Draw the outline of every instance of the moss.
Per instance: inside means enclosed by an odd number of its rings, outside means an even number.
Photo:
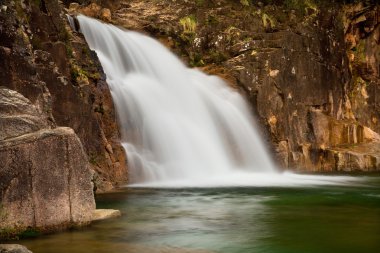
[[[211,60],[211,62],[216,63],[221,63],[227,60],[228,59],[228,55],[227,57],[223,52],[217,50],[213,50],[209,53]]]
[[[0,239],[5,241],[14,240],[24,239],[33,238],[40,236],[42,234],[40,230],[37,228],[27,227],[26,229],[24,228],[19,228],[15,227],[17,228],[6,228],[0,229]]]
[[[74,57],[73,50],[71,46],[67,44],[66,47],[66,51],[67,55],[69,58],[73,58]]]
[[[90,164],[95,165],[99,164],[98,163],[98,156],[96,154],[92,153],[90,153],[89,156],[89,160]]]
[[[240,3],[244,6],[249,6],[250,4],[248,0],[240,0]]]
[[[196,4],[196,5],[200,7],[204,5],[205,1],[203,0],[195,0]]]
[[[2,204],[0,202],[0,223],[2,223],[4,219],[5,219],[7,215]]]
[[[192,67],[200,67],[205,65],[205,64],[202,58],[201,54],[195,53],[190,55],[190,60],[189,65]]]
[[[183,41],[188,43],[190,44],[194,41],[196,33],[197,23],[195,16],[191,15],[180,19],[179,23],[180,23],[183,29],[183,31],[180,37]]]
[[[32,3],[36,6],[40,7],[42,3],[41,4],[41,0],[33,0]]]
[[[219,21],[216,16],[212,15],[208,15],[206,19],[206,24],[211,25],[215,25],[219,23]]]
[[[314,16],[318,11],[318,8],[315,0],[284,0],[284,4],[285,8],[291,9],[296,11],[298,15],[303,16],[304,16],[309,13],[309,9],[310,11],[311,9]]]
[[[12,240],[19,240],[19,237],[20,231],[16,229],[12,228],[4,228],[0,229],[0,239],[5,241]]]
[[[63,28],[59,31],[58,36],[59,40],[64,41],[68,41],[70,39],[70,35],[68,31],[64,28]]]
[[[41,235],[41,231],[37,228],[28,227],[27,229],[21,232],[18,236],[20,239],[34,238],[37,237]]]
[[[101,79],[101,76],[99,72],[91,72],[91,73],[85,70],[80,67],[74,62],[72,62],[71,65],[71,77],[72,81],[78,84],[82,82],[88,82],[88,79],[91,79],[96,81]]]
[[[228,43],[233,43],[234,40],[240,37],[242,31],[240,29],[233,26],[229,26],[225,31],[224,33],[226,34],[226,39]]]
[[[355,59],[356,59],[360,62],[366,62],[366,44],[365,40],[360,40],[356,47],[351,50],[355,53]]]
[[[19,23],[24,23],[28,24],[30,20],[30,17],[26,12],[24,8],[23,3],[20,2],[22,1],[15,1],[15,8],[17,17],[19,21],[22,21]]]
[[[94,111],[103,115],[105,112],[104,108],[102,103],[100,104],[94,108]]]
[[[101,79],[101,76],[99,72],[95,72],[93,73],[87,73],[87,77],[91,79],[96,80],[96,81]]]

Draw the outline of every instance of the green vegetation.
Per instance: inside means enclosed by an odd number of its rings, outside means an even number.
[[[223,52],[216,50],[211,50],[209,54],[211,59],[211,62],[216,63],[218,64],[223,62],[227,60],[228,58]]]
[[[195,53],[190,55],[190,60],[189,65],[192,67],[200,67],[205,65],[205,64],[202,58],[202,55],[197,53]]]
[[[89,73],[89,72],[83,69],[73,62],[71,65],[71,75],[72,81],[78,83],[76,84],[85,83],[89,83],[89,80],[87,79],[91,79],[96,81],[101,79],[100,73],[98,72]]]
[[[195,33],[196,28],[197,26],[197,22],[195,16],[191,15],[180,19],[180,21],[179,21],[182,26],[184,33]]]
[[[204,4],[204,0],[195,0],[197,6],[203,6]]]
[[[27,229],[20,233],[18,237],[21,239],[32,238],[33,238],[37,237],[41,235],[41,231],[39,229],[35,228],[28,227]]]
[[[41,235],[41,231],[40,230],[36,228],[29,227],[25,229],[13,228],[8,228],[0,229],[0,237],[1,239],[6,241],[11,240],[17,240],[22,239],[33,238],[38,236]]]
[[[105,111],[102,103],[99,104],[99,105],[94,108],[94,111],[103,115]]]
[[[356,47],[355,47],[352,49],[350,49],[354,52],[355,58],[356,60],[360,62],[366,62],[366,44],[365,40],[360,40]]]
[[[1,222],[5,219],[6,215],[6,212],[5,212],[2,204],[0,202],[0,222]]]
[[[315,0],[285,0],[284,3],[284,5],[286,8],[295,10],[299,15],[307,15],[308,13],[312,12],[312,15],[315,15],[318,11],[317,4],[313,1]]]
[[[240,3],[244,6],[249,6],[250,4],[248,0],[240,0]]]
[[[90,153],[89,156],[89,160],[90,164],[95,165],[99,164],[98,163],[98,156],[94,153]]]
[[[208,15],[206,19],[206,24],[213,25],[220,23],[219,22],[219,21],[216,16],[212,15]]]
[[[265,13],[263,13],[261,17],[262,17],[263,26],[267,29],[267,28],[271,28],[271,29],[275,28],[275,19],[267,14]]]
[[[190,15],[180,19],[179,22],[181,25],[183,29],[183,31],[181,35],[180,36],[183,41],[190,43],[192,43],[195,37],[197,25],[197,21],[195,17],[196,16]]]

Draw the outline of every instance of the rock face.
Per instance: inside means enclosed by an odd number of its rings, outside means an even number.
[[[7,233],[17,233],[30,228],[36,229],[41,232],[58,230],[77,225],[85,225],[91,221],[92,212],[95,208],[95,204],[93,192],[92,177],[87,158],[79,139],[72,129],[66,127],[48,128],[48,124],[40,115],[36,107],[32,105],[30,101],[17,92],[4,88],[0,88],[0,117],[1,121],[0,158],[1,163],[0,170],[0,237],[7,237]]]
[[[282,167],[302,171],[326,171],[379,170],[379,155],[375,152],[380,146],[377,135],[380,131],[379,114],[379,60],[379,4],[375,1],[359,1],[348,4],[338,2],[314,1],[233,1],[226,0],[214,1],[197,1],[177,0],[168,4],[164,1],[150,1],[132,0],[127,3],[120,1],[94,1],[101,5],[109,3],[112,14],[112,22],[128,29],[139,30],[157,37],[193,67],[199,67],[210,73],[220,75],[245,94],[259,120],[263,133],[275,154],[275,158]]]
[[[0,85],[20,93],[34,105],[38,113],[50,127],[61,126],[67,126],[72,128],[78,136],[88,157],[92,168],[95,172],[95,182],[99,192],[113,187],[119,182],[125,182],[127,178],[125,156],[124,151],[119,142],[119,136],[114,109],[109,89],[105,80],[105,76],[95,54],[89,49],[81,35],[71,31],[63,8],[58,0],[48,1],[33,1],[29,0],[19,1],[6,0],[1,2],[0,15]],[[13,115],[14,119],[13,126],[21,131],[30,129],[35,118],[21,118],[21,113]],[[107,16],[107,11],[104,11],[103,15]]]

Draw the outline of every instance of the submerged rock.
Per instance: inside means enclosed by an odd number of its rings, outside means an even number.
[[[109,209],[97,209],[92,212],[92,221],[102,220],[112,218],[119,217],[121,216],[121,212],[119,210]]]

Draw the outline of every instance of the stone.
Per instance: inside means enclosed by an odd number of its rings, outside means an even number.
[[[3,206],[2,225],[10,227],[14,226],[21,229],[30,226],[44,229],[73,224],[78,225],[88,223],[90,219],[85,213],[89,210],[95,209],[91,181],[92,176],[87,165],[87,157],[84,153],[82,145],[72,129],[64,128],[49,129],[47,124],[30,101],[16,91],[0,87],[0,124],[2,128],[0,142],[0,155],[2,163],[0,170],[0,187],[2,191],[1,202]]]
[[[43,128],[48,128],[48,123],[43,121],[41,113],[39,113],[37,109],[31,102],[18,92],[8,89],[4,87],[0,87],[0,141],[5,139],[14,137],[39,130]]]
[[[33,253],[25,247],[25,246],[17,244],[0,244],[0,253]]]
[[[92,221],[96,221],[101,220],[112,218],[120,217],[121,216],[121,212],[119,210],[109,209],[97,209],[92,212]]]
[[[2,163],[0,170],[0,186],[2,210],[0,229],[12,229],[21,231],[29,227],[36,228],[41,231],[53,231],[63,229],[71,226],[88,224],[91,220],[91,213],[95,206],[91,176],[86,157],[79,139],[71,128],[64,127],[52,129],[44,129],[9,139],[0,142],[0,159]]]
[[[110,9],[106,8],[105,8],[101,9],[101,10],[99,14],[99,18],[103,20],[103,21],[110,22],[112,18],[111,16],[111,12]]]
[[[80,4],[75,2],[71,2],[73,3],[70,3],[69,7],[69,11],[72,12],[76,11],[80,6]]]

